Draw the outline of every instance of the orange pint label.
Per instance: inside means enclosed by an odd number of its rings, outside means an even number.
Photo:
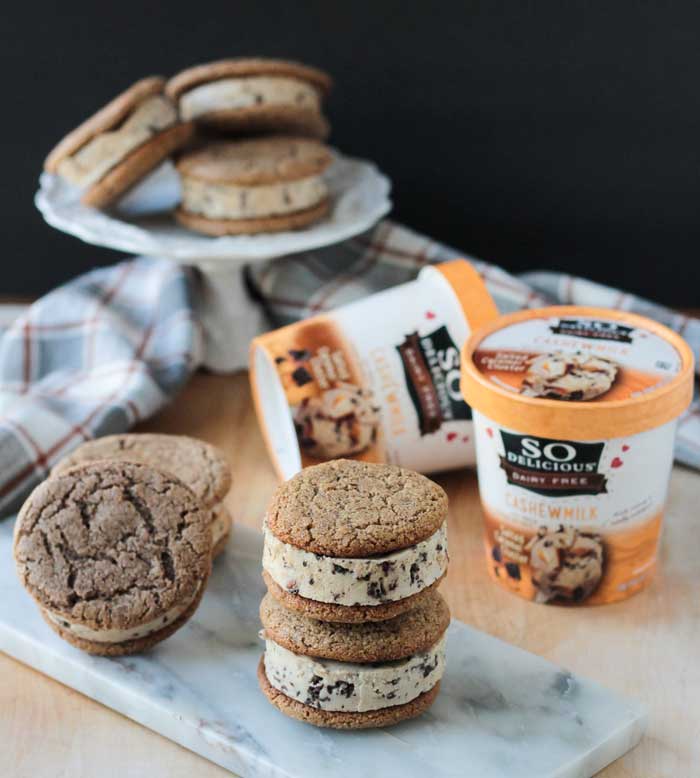
[[[253,392],[260,421],[279,474],[286,479],[305,466],[341,456],[395,464],[426,473],[474,464],[474,439],[471,412],[460,391],[460,352],[472,325],[492,319],[498,314],[477,272],[465,260],[424,268],[416,279],[320,315],[260,336],[253,341],[251,357]]]

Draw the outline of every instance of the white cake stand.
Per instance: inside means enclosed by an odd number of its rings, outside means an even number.
[[[366,231],[391,210],[390,181],[371,162],[346,157],[335,151],[333,162],[325,175],[332,202],[331,212],[325,220],[304,230],[267,235],[208,237],[183,229],[170,215],[180,196],[179,179],[171,163],[166,162],[122,200],[115,211],[103,212],[80,205],[78,192],[56,176],[43,173],[34,202],[49,225],[92,244],[141,255],[164,257],[198,269],[201,281],[197,305],[205,340],[205,367],[218,372],[229,372],[246,366],[249,340],[265,328],[263,313],[250,299],[246,291],[243,272],[245,265],[334,244]]]

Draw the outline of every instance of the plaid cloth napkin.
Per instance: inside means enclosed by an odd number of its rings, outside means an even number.
[[[167,260],[139,258],[108,268],[93,271],[65,285],[35,303],[6,330],[0,341],[0,516],[14,510],[57,461],[87,438],[126,430],[167,403],[199,365],[206,362],[195,314],[197,291],[193,275]],[[275,326],[319,313],[414,278],[422,266],[466,255],[386,219],[364,235],[333,246],[254,265],[246,271],[252,307],[262,303]],[[501,313],[553,303],[596,305],[633,311],[655,318],[684,335],[696,353],[700,352],[700,322],[628,294],[559,273],[530,273],[517,278],[490,264],[472,259],[482,274]],[[700,404],[697,398],[680,422],[676,454],[681,462],[700,468]]]
[[[176,393],[202,359],[200,331],[192,312],[191,287],[186,270],[167,260],[141,258],[91,272],[63,286],[38,301],[10,325],[0,340],[0,516],[16,509],[32,487],[45,477],[53,465],[70,451],[88,438],[122,431],[157,411]]]

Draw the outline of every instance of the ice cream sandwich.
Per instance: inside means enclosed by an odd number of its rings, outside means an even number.
[[[420,606],[440,583],[447,570],[447,497],[441,487],[422,475],[396,466],[341,459],[306,468],[279,487],[270,504],[264,528],[263,575],[270,594],[287,608],[324,621],[354,623],[389,619]]]
[[[197,66],[184,70],[169,81],[166,88],[167,94],[178,103],[181,116],[185,121],[194,120],[197,124],[223,131],[242,133],[290,133],[319,138],[328,137],[329,125],[322,113],[322,101],[331,88],[331,78],[323,71],[295,62],[262,58],[240,58],[223,60]]]
[[[241,141],[217,142],[184,154],[177,162],[182,188],[182,202],[176,213],[177,220],[187,228],[214,236],[232,234],[278,232],[303,228],[323,218],[329,210],[329,193],[323,174],[333,159],[329,149],[313,139],[281,136]]]
[[[81,201],[86,205],[101,209],[113,203],[154,169],[172,153],[183,146],[192,136],[195,127],[192,122],[180,122],[175,104],[163,92],[165,79],[155,76],[142,79],[114,99],[63,139],[49,154],[44,165],[46,171],[59,176],[81,190]]]

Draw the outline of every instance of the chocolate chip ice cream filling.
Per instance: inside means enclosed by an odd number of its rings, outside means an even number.
[[[311,85],[297,79],[286,77],[253,76],[247,77],[226,78],[195,87],[180,97],[179,107],[183,119],[192,119],[214,111],[243,109],[265,105],[285,105],[316,110],[320,110],[320,98],[318,90]]]
[[[280,540],[265,525],[264,534],[263,567],[276,583],[287,592],[317,601],[347,606],[370,606],[401,600],[419,592],[436,582],[446,572],[448,564],[447,543],[447,526],[444,522],[439,529],[425,540],[410,547],[386,554],[363,558],[332,557],[309,552]]]
[[[255,218],[286,214],[306,209],[318,204],[328,196],[328,189],[322,177],[314,176],[294,181],[266,185],[246,186],[208,182],[186,176],[182,177],[182,206],[187,212],[200,214],[210,219],[226,219]]]
[[[96,630],[79,623],[67,619],[64,615],[45,609],[43,611],[47,618],[64,630],[68,630],[76,637],[93,642],[114,644],[144,638],[170,625],[183,615],[193,603],[200,589],[199,583],[191,596],[156,618],[135,627],[126,629],[111,628]]]
[[[270,684],[291,699],[321,710],[355,712],[371,711],[407,703],[433,688],[443,675],[445,667],[445,636],[427,651],[396,661],[364,664],[322,659],[296,654],[267,638],[264,660],[266,674]]]
[[[175,125],[177,121],[177,113],[175,107],[169,99],[163,96],[154,96],[145,100],[118,126],[112,130],[101,133],[85,144],[72,155],[61,161],[57,168],[58,175],[78,187],[85,188],[95,183],[133,151],[160,132]]]

